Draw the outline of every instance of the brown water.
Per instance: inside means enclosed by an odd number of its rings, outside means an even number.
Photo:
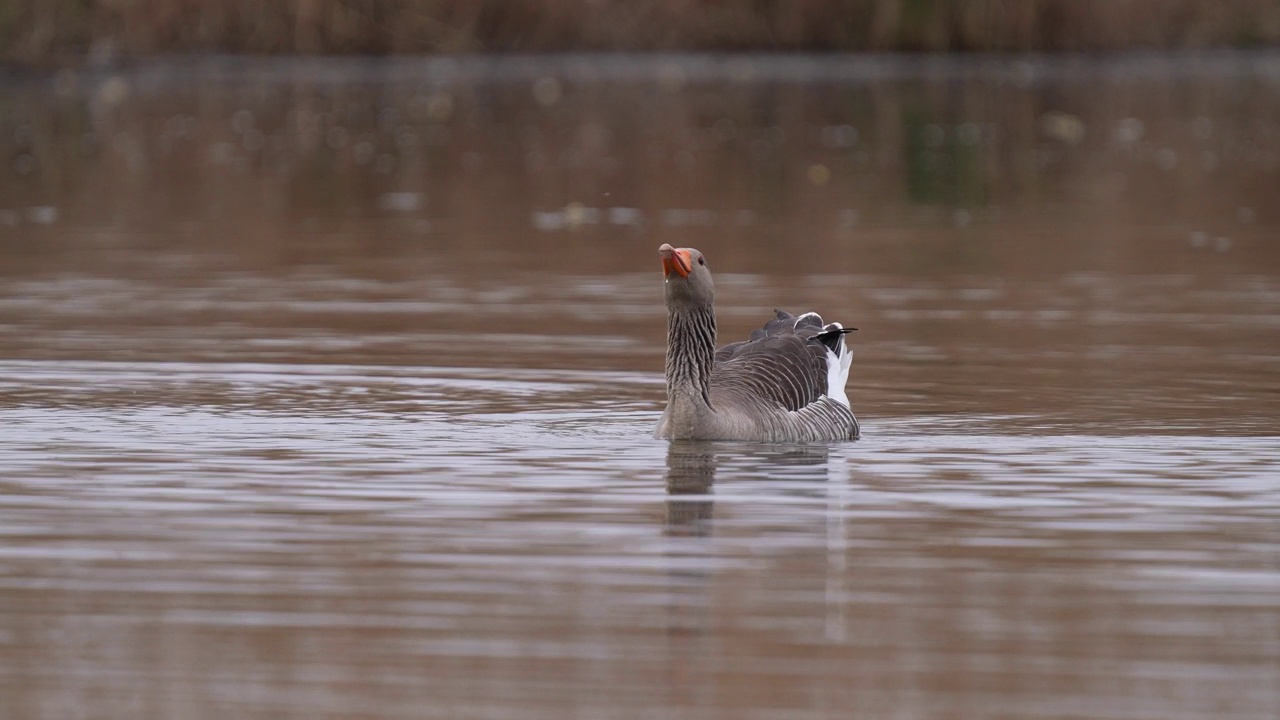
[[[4,80],[0,98],[0,464],[0,716],[7,718],[1277,718],[1280,708],[1280,61],[1274,54],[1077,61],[600,58],[421,61],[203,61]],[[657,245],[697,245],[716,271],[722,340],[741,337],[777,307],[814,310],[859,328],[849,392],[866,433],[861,443],[798,447],[661,443],[649,437],[662,405],[663,315]]]

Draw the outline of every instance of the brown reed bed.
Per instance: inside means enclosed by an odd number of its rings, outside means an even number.
[[[328,54],[384,55],[483,52],[636,51],[793,51],[836,52],[876,51],[945,52],[1098,51],[1258,46],[1280,44],[1280,3],[1272,0],[720,0],[280,0],[0,0],[0,63],[52,64],[169,53]]]

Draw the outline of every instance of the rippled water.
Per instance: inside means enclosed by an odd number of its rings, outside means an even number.
[[[6,81],[0,143],[11,162],[0,189],[0,716],[18,718],[139,717],[1274,718],[1280,711],[1280,344],[1280,262],[1274,189],[1280,185],[1280,71],[1267,54],[1213,60],[938,68],[669,59],[591,62],[198,64]],[[716,272],[722,339],[741,337],[777,307],[816,310],[859,328],[850,392],[865,439],[833,446],[663,443],[650,437],[662,405],[663,311],[656,248],[663,241],[702,247]]]

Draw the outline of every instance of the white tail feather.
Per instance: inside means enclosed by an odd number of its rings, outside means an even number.
[[[828,349],[827,354],[827,367],[828,373],[827,396],[839,402],[847,407],[851,407],[845,389],[852,360],[852,353],[848,350],[843,337],[840,337],[838,354]]]

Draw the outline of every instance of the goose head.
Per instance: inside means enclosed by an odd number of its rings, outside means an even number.
[[[675,248],[668,244],[663,244],[658,248],[665,276],[665,300],[668,308],[675,309],[710,307],[714,300],[714,286],[709,268],[703,255],[699,250],[691,248]]]

